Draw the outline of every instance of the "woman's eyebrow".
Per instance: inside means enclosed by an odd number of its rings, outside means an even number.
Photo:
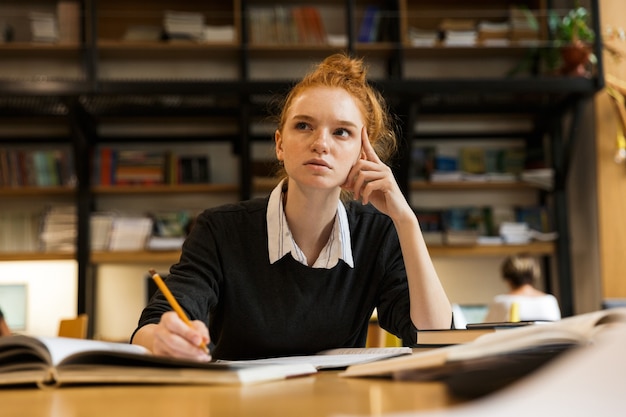
[[[356,128],[357,126],[357,124],[351,121],[345,120],[338,120],[336,123],[343,126],[348,126]]]
[[[295,114],[292,118],[292,119],[297,120],[309,121],[313,121],[317,120],[313,117],[305,114]],[[351,127],[356,128],[358,127],[357,124],[351,121],[347,120],[337,120],[333,122],[339,125]]]

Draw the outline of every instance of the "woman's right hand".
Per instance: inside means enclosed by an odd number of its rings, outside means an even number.
[[[201,346],[207,346],[210,340],[208,329],[203,321],[195,320],[191,322],[192,326],[188,326],[174,311],[170,311],[163,314],[159,323],[147,325],[138,330],[133,339],[132,343],[142,345],[147,348],[155,355],[202,361],[206,362],[211,360],[211,355]]]

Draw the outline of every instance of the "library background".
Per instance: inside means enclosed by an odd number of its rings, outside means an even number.
[[[365,58],[373,84],[383,93],[400,122],[401,150],[392,167],[418,217],[437,269],[452,302],[463,306],[484,305],[506,289],[498,271],[504,256],[525,250],[541,259],[543,268],[541,288],[557,296],[564,316],[586,312],[625,298],[623,243],[626,238],[624,163],[614,160],[624,123],[619,111],[623,106],[625,71],[618,58],[626,51],[622,17],[624,6],[617,0],[486,0],[470,4],[462,0],[231,1],[9,0],[0,3],[0,303],[16,332],[53,336],[61,319],[85,313],[89,318],[89,337],[112,340],[127,340],[147,299],[147,269],[165,272],[176,261],[190,220],[203,208],[268,194],[277,180],[271,177],[274,127],[268,120],[269,103],[325,56],[341,50]],[[569,50],[579,60],[567,60]]]

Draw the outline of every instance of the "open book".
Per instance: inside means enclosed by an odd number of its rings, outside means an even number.
[[[205,363],[155,356],[140,346],[122,343],[55,337],[33,337],[17,335],[0,338],[0,385],[36,385],[43,388],[71,384],[124,384],[128,383],[157,384],[249,384],[311,374],[317,372],[315,367],[307,363],[275,364],[235,364]]]
[[[455,345],[424,351],[408,356],[389,359],[377,362],[353,365],[339,375],[344,377],[385,376],[401,379],[424,380],[440,380],[446,382],[455,393],[470,396],[478,396],[503,386],[536,369],[560,354],[572,348],[593,344],[603,333],[606,329],[620,327],[626,332],[626,308],[615,308],[565,318],[556,322],[525,326],[486,334],[469,343]]]

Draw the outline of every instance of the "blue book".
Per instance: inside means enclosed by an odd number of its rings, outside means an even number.
[[[357,40],[359,42],[365,43],[373,41],[371,38],[373,31],[374,26],[376,21],[379,9],[378,6],[371,5],[366,8],[361,24],[358,35]]]

